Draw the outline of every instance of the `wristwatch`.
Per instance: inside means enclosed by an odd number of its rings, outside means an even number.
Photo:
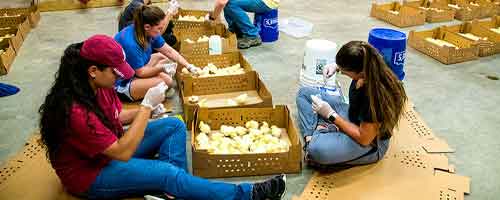
[[[333,123],[334,123],[338,114],[334,113],[328,117],[328,120]]]
[[[214,21],[216,19],[212,16],[212,12],[211,14],[210,12],[208,16],[210,20]]]

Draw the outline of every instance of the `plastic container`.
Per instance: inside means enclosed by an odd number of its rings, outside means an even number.
[[[273,42],[277,40],[278,40],[279,36],[278,21],[278,11],[279,10],[275,9],[265,13],[255,13],[254,18],[254,25],[260,29],[259,34],[263,42]]]
[[[330,79],[324,80],[323,74],[323,70],[326,65],[331,64],[335,64],[335,58],[337,45],[333,42],[326,40],[314,39],[306,42],[303,64],[300,72],[299,85],[302,87],[314,87],[318,88],[323,91],[328,93],[334,95],[338,94],[338,91],[335,78],[337,77],[334,74]]]
[[[404,64],[406,55],[406,43],[407,37],[405,33],[396,30],[384,28],[375,28],[370,31],[368,41],[371,45],[375,47],[383,57],[386,63],[392,70],[398,78],[399,80],[403,80],[405,76],[404,68]]]
[[[280,31],[281,31],[293,37],[300,38],[309,36],[311,33],[313,28],[313,24],[307,21],[298,18],[292,17],[288,18],[282,19],[279,20],[280,27]]]
[[[222,41],[220,36],[218,35],[211,35],[209,39],[209,55],[218,55],[222,54]]]

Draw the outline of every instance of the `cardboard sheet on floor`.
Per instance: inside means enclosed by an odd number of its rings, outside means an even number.
[[[452,150],[445,141],[436,137],[411,106],[407,106],[398,128],[394,133],[390,146],[383,160],[371,165],[360,166],[332,173],[321,173],[317,172],[309,182],[301,196],[293,199],[311,200],[338,199],[374,200],[419,199],[464,199],[464,194],[470,193],[470,178],[454,174],[454,166],[449,165],[447,155],[440,153],[430,153],[434,152],[451,152]]]
[[[8,160],[0,169],[0,199],[33,200],[77,200],[79,199],[65,192],[58,178],[46,157],[45,152],[39,142],[40,134],[36,134],[26,142],[23,150],[15,156]],[[135,198],[138,200],[144,198]]]
[[[201,102],[203,99],[207,99],[203,102],[204,107],[213,108],[229,107],[233,107],[234,105],[229,104],[228,101],[229,99],[233,99],[233,100],[240,95],[245,94],[249,95],[248,96],[244,104],[241,105],[251,105],[258,104],[263,102],[263,99],[261,98],[256,90],[247,90],[249,91],[244,91],[232,92],[216,94],[197,96],[199,97],[199,101],[197,102]],[[189,102],[189,97],[185,97],[183,102]]]
[[[141,101],[137,101],[133,102],[129,102],[131,103],[126,102],[122,102],[122,105],[123,109],[130,109],[139,108]],[[174,101],[170,99],[166,99],[163,103],[164,106],[166,110],[166,112],[172,112],[173,110],[174,105]]]

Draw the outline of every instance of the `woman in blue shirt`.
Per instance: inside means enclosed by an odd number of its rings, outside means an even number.
[[[177,11],[178,3],[169,7],[166,14],[159,8],[155,6],[142,5],[134,11],[134,22],[116,34],[114,38],[122,47],[126,56],[126,60],[135,71],[135,77],[127,80],[120,80],[116,82],[115,88],[122,99],[132,101],[142,99],[148,89],[163,81],[170,87],[174,84],[171,75],[175,70],[176,64],[165,64],[167,58],[178,63],[183,66],[187,67],[189,71],[194,72],[200,69],[188,63],[179,53],[167,44],[165,42],[161,35],[167,26],[170,19]],[[160,53],[153,54],[153,49]]]

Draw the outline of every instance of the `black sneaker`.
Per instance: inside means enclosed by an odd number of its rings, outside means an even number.
[[[254,46],[258,46],[262,44],[262,41],[260,37],[258,36],[254,38],[246,37],[239,38],[237,41],[238,48],[241,49],[246,49]]]
[[[280,200],[283,196],[285,194],[286,188],[286,176],[287,175],[284,174],[277,176],[263,182],[257,183],[254,184],[252,194],[252,200]]]

